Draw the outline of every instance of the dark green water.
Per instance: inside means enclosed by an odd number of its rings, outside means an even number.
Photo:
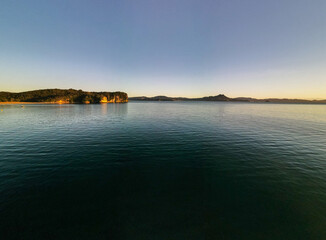
[[[176,102],[153,103],[132,102],[127,104],[89,105],[27,105],[23,108],[18,105],[0,106],[3,110],[0,114],[0,239],[147,239],[151,240],[192,239],[326,239],[326,105],[247,104],[233,103]]]

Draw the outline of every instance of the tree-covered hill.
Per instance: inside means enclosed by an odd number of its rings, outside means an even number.
[[[38,102],[61,103],[102,103],[109,102],[113,103],[128,102],[128,95],[123,92],[86,92],[81,90],[67,89],[69,90],[57,89],[45,89],[43,90],[38,90],[16,93],[4,92],[0,92],[0,102]]]
[[[326,99],[324,100],[316,100],[294,99],[279,99],[277,98],[259,99],[247,97],[242,97],[232,98],[228,97],[223,94],[218,94],[220,95],[212,96],[208,96],[200,98],[196,98],[174,97],[160,96],[152,97],[148,97],[144,96],[138,97],[132,97],[128,99],[131,101],[209,101],[238,102],[242,102],[263,103],[292,103],[313,104],[326,104]]]

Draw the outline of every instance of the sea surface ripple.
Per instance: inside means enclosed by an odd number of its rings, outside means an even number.
[[[0,239],[197,239],[326,239],[326,105],[230,103],[218,102],[131,102],[126,104],[72,105],[2,105],[0,115]]]

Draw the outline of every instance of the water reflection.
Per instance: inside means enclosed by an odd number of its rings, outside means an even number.
[[[128,111],[128,103],[124,103],[120,104],[102,104],[101,109],[102,115],[106,115],[109,114],[121,116],[127,115]]]
[[[101,113],[102,115],[106,115],[108,111],[107,112],[108,108],[107,103],[101,103]]]

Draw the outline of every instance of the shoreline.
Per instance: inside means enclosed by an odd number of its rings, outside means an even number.
[[[71,104],[80,104],[84,105],[97,104],[103,104],[120,103],[128,103],[126,102],[107,102],[91,103],[75,103],[59,102],[0,102],[0,105],[17,105],[22,104],[20,105],[37,104],[55,104],[59,105],[68,104],[66,105]]]
[[[95,104],[103,104],[118,103],[139,102],[215,102],[236,103],[249,103],[270,104],[311,104],[313,105],[326,104],[326,102],[311,101],[299,102],[285,102],[273,101],[269,102],[259,101],[213,101],[193,100],[172,100],[168,101],[148,100],[139,100],[134,99],[127,102],[110,102],[90,103],[78,103],[58,102],[0,102],[0,105],[30,105],[35,104],[48,105],[53,104],[62,105],[67,104],[65,105],[74,104],[80,104],[84,105]]]
[[[0,102],[0,105],[14,105],[23,104],[21,105],[26,104],[68,104],[70,103],[65,103],[49,102]]]

